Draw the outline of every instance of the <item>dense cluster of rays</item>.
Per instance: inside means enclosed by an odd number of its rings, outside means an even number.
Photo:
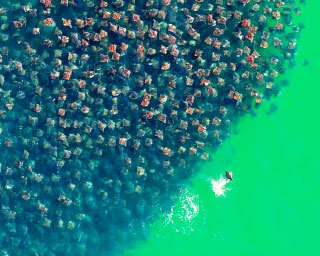
[[[210,154],[230,133],[229,125],[271,96],[279,94],[281,85],[277,81],[277,76],[293,65],[296,51],[296,37],[302,25],[294,24],[293,17],[301,12],[292,1],[264,0],[121,0],[110,1],[67,0],[42,0],[38,1],[17,1],[0,6],[0,138],[1,151],[0,190],[1,206],[0,251],[5,255],[103,255],[121,247],[133,237],[143,236],[145,224],[155,212],[156,206],[168,204],[174,196],[175,185],[192,176],[196,162],[210,159]]]

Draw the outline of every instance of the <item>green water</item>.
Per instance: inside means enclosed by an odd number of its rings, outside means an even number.
[[[320,236],[320,225],[319,221],[320,203],[319,181],[320,175],[319,159],[320,131],[319,109],[320,65],[319,35],[320,31],[320,0],[308,1],[303,10],[302,19],[306,23],[306,28],[301,35],[296,67],[288,73],[290,84],[275,101],[278,106],[278,111],[271,115],[265,114],[269,107],[268,103],[260,110],[256,118],[245,117],[238,126],[239,134],[228,139],[214,156],[212,162],[202,166],[198,176],[193,179],[188,191],[193,194],[195,205],[199,206],[197,215],[189,220],[181,220],[173,215],[173,221],[170,222],[161,215],[159,222],[152,226],[148,240],[139,243],[122,255],[128,256],[159,255],[218,255],[320,255],[318,240]],[[210,180],[219,178],[226,170],[233,171],[235,180],[226,186],[232,190],[226,191],[226,197],[215,197],[210,185]],[[175,208],[174,214],[185,211],[181,206],[185,203],[180,201]],[[308,66],[301,65],[306,58],[311,62]]]

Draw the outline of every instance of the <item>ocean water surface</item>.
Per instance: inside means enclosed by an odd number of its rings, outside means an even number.
[[[271,102],[277,106],[277,110],[270,115],[270,104],[266,103],[258,112],[257,117],[246,116],[237,127],[238,134],[233,134],[215,154],[210,163],[199,166],[199,173],[186,189],[188,193],[177,203],[176,208],[181,210],[168,223],[168,216],[162,216],[158,223],[152,226],[148,240],[136,244],[134,249],[127,250],[124,256],[171,255],[214,255],[218,256],[245,255],[300,255],[313,256],[320,255],[318,240],[320,236],[320,223],[319,219],[320,203],[319,181],[320,177],[319,156],[320,135],[319,100],[316,95],[320,87],[320,49],[319,45],[320,9],[320,2],[316,0],[308,0],[302,11],[301,19],[306,25],[299,38],[299,49],[295,67],[287,73],[290,85],[282,91],[281,95]],[[210,183],[212,179],[217,180],[227,170],[233,172],[233,181],[227,184],[227,190],[224,197],[215,197]],[[191,204],[184,199],[189,196],[197,206],[189,211],[194,213],[193,218],[178,217],[187,215]],[[302,65],[308,59],[309,65]]]
[[[125,54],[126,49],[122,42],[132,43],[110,31],[110,46],[96,34],[97,39],[83,32],[82,47],[76,44],[77,36],[72,33],[81,31],[81,20],[78,31],[74,23],[68,25],[68,19],[86,19],[89,12],[88,31],[100,32],[100,24],[95,27],[90,15],[103,16],[97,23],[112,16],[108,13],[98,12],[99,8],[123,11],[120,3],[125,3],[131,13],[135,8],[143,15],[143,1],[84,1],[52,1],[59,9],[54,9],[54,17],[62,30],[54,32],[69,35],[74,45],[67,48],[58,40],[52,44],[61,50],[55,52],[50,45],[50,40],[45,42],[47,49],[35,39],[27,36],[37,32],[28,27],[22,36],[14,30],[9,33],[17,43],[28,39],[39,51],[44,62],[34,68],[39,71],[39,80],[32,75],[25,77],[18,64],[13,77],[4,71],[1,93],[10,96],[10,88],[20,97],[25,92],[27,96],[12,100],[20,110],[28,115],[41,106],[45,109],[39,116],[42,126],[34,126],[35,119],[11,115],[6,121],[3,117],[3,131],[1,139],[11,146],[1,145],[5,153],[1,155],[1,164],[13,167],[0,172],[1,181],[0,252],[4,256],[111,255],[118,250],[117,256],[138,256],[161,255],[175,256],[208,255],[224,256],[279,255],[320,255],[318,240],[320,236],[320,224],[318,219],[320,208],[319,180],[320,176],[319,157],[320,133],[319,109],[320,67],[319,33],[320,1],[308,0],[297,20],[307,26],[299,35],[296,65],[279,78],[279,82],[290,81],[279,96],[263,103],[254,116],[247,114],[231,129],[231,135],[211,156],[211,160],[193,165],[190,171],[174,176],[169,164],[178,165],[178,159],[166,158],[162,155],[171,156],[170,146],[177,147],[177,142],[154,139],[160,146],[138,151],[141,142],[135,136],[137,127],[147,120],[139,119],[138,109],[148,105],[151,96],[141,89],[144,81],[125,80],[131,73],[124,67],[127,63],[139,75],[154,79],[159,90],[167,91],[163,84],[168,74],[158,81],[150,66],[157,66],[150,57],[148,67],[142,67]],[[68,67],[59,70],[66,73],[60,81],[56,70],[47,70],[57,65],[49,56],[60,57],[68,66],[72,62],[85,72],[78,74],[74,68],[75,77],[88,81],[88,85],[68,83],[71,73]],[[76,114],[77,105],[63,109],[64,94],[68,95],[68,99],[84,102],[96,111],[87,116],[91,108],[83,108]],[[53,38],[55,23],[47,25],[29,17],[28,22],[40,26],[44,37]],[[50,15],[51,1],[42,1],[30,0],[44,15]],[[77,118],[87,126],[79,136],[67,122]],[[13,50],[12,56],[18,59],[24,54],[21,45],[8,44]],[[121,19],[120,24],[138,30],[133,22],[138,22],[140,18],[131,14],[130,23]],[[116,115],[119,94],[119,107],[121,114],[130,120],[117,120],[106,113],[113,111]],[[123,67],[117,64],[110,67],[106,60],[118,61],[117,49],[124,57]],[[129,109],[129,101],[126,96],[130,89],[138,91],[129,100],[142,100]],[[26,21],[18,15],[0,19],[4,23],[14,17],[18,28]],[[43,148],[35,144],[29,149],[26,145],[31,137],[44,143]],[[103,81],[101,87],[90,80],[90,68],[97,72],[97,83]],[[86,63],[86,44],[90,41],[94,47],[90,48],[89,55],[94,58]],[[159,123],[163,117],[151,124],[152,128],[165,129],[166,125]],[[64,8],[71,2],[78,3],[73,12],[66,12]],[[57,141],[56,137],[64,138],[63,132],[70,136],[70,144]],[[174,179],[180,175],[184,178],[196,173],[191,180],[180,182]],[[126,149],[129,132],[137,140]],[[34,96],[34,85],[40,84],[42,88],[38,96]],[[233,172],[233,181],[224,179],[225,171]],[[115,67],[122,71],[122,76],[113,79]],[[160,49],[156,41],[148,38],[148,44]],[[1,5],[11,4],[18,8],[15,1],[0,1]],[[6,136],[21,143],[13,143],[17,150],[6,140]],[[34,66],[26,61],[27,76]],[[23,12],[29,12],[29,2],[18,1],[26,6]],[[153,22],[154,29],[162,28],[163,23]],[[118,13],[112,15],[113,23],[119,22],[118,18]],[[60,127],[55,127],[51,119],[59,120]],[[83,143],[74,145],[73,137],[79,139]],[[0,36],[7,45],[8,39],[4,34]],[[84,59],[67,54],[68,50]],[[127,83],[131,88],[121,87],[121,92],[116,90]],[[25,158],[25,165],[19,160],[23,154]],[[169,56],[168,60],[175,64],[175,58]],[[102,102],[107,109],[98,109]],[[191,8],[193,2],[189,0],[186,4]],[[226,127],[223,132],[223,137],[229,132]],[[166,71],[168,66],[156,67]],[[108,123],[113,118],[119,123]],[[100,46],[104,53],[98,56]],[[161,148],[161,157],[155,150]],[[215,4],[216,0],[203,2]],[[159,202],[155,207],[149,202]],[[203,138],[196,133],[195,139]],[[103,144],[105,138],[109,139],[108,143]],[[156,93],[157,87],[149,93]],[[18,120],[22,128],[18,129]]]

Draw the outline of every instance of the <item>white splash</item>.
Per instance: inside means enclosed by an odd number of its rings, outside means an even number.
[[[225,188],[226,184],[231,180],[228,180],[224,178],[221,176],[219,180],[216,180],[212,179],[211,181],[212,189],[215,194],[216,197],[223,196],[225,196],[225,192],[226,190],[230,190],[230,188]]]
[[[187,222],[191,222],[193,218],[194,218],[198,215],[199,211],[199,197],[188,190],[189,189],[183,188],[185,189],[180,189],[180,195],[179,200],[176,205],[172,206],[170,214],[168,214],[169,219],[168,219],[173,225],[175,220],[176,222],[177,220]]]
[[[190,188],[185,187],[180,189],[179,198],[175,205],[171,206],[171,211],[166,213],[163,215],[164,219],[164,225],[162,225],[162,228],[169,228],[174,230],[177,232],[185,234],[189,234],[192,232],[200,230],[203,226],[205,222],[205,218],[203,209],[202,202],[197,194],[193,192]]]

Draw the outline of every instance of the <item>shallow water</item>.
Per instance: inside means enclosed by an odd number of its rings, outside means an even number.
[[[319,234],[319,224],[317,217],[319,210],[319,203],[317,187],[318,179],[317,146],[320,141],[317,126],[319,122],[317,118],[318,110],[316,92],[320,83],[316,77],[320,70],[318,65],[319,51],[316,47],[317,39],[315,32],[317,27],[316,15],[320,13],[320,6],[317,1],[312,7],[310,1],[304,11],[302,19],[306,21],[307,29],[302,32],[299,49],[300,54],[297,60],[298,65],[286,75],[290,78],[290,87],[284,89],[282,95],[273,101],[279,110],[270,115],[270,109],[276,108],[268,102],[259,110],[256,119],[249,116],[243,118],[236,129],[239,135],[233,134],[214,155],[213,160],[205,165],[193,167],[198,170],[198,175],[187,185],[183,185],[179,190],[179,200],[169,211],[161,212],[157,222],[144,229],[144,220],[141,221],[147,240],[135,243],[134,247],[121,255],[272,255],[318,255],[320,252],[316,245]],[[122,241],[128,241],[131,230],[127,230],[124,219],[131,216],[129,211],[121,211],[121,207],[125,208],[125,201],[115,206],[116,210],[111,217],[117,219],[118,226],[108,225],[109,218],[98,218],[102,212],[103,204],[99,200],[99,205],[91,211],[98,228],[108,245],[99,243],[98,254],[109,255],[109,247],[123,248]],[[74,229],[72,241],[82,246],[93,236],[91,245],[96,245],[97,231],[80,224]],[[68,255],[72,255],[72,248],[77,246],[69,244],[69,237],[51,236],[57,239],[52,241],[48,231],[48,237],[41,237],[45,245],[57,243],[69,248]],[[213,180],[219,180],[226,170],[233,172],[234,180],[223,185],[215,194],[212,188]],[[306,58],[310,61],[310,65],[306,66],[301,65]],[[72,219],[75,212],[70,212],[66,219]],[[93,200],[87,192],[88,205]],[[37,228],[29,233],[37,234]],[[140,208],[145,206],[143,199]],[[96,250],[89,247],[90,253]],[[113,245],[114,240],[120,244]],[[30,250],[21,246],[22,250]],[[310,100],[310,94],[315,98]],[[3,223],[9,222],[2,219]],[[7,238],[7,244],[11,243]],[[10,204],[15,205],[13,200]],[[133,190],[133,186],[128,190]]]
[[[259,110],[257,118],[245,117],[238,126],[239,135],[233,134],[217,152],[210,163],[201,166],[199,172],[188,189],[197,197],[199,210],[191,220],[168,224],[165,217],[152,227],[149,238],[146,242],[137,243],[134,249],[129,250],[122,255],[128,256],[139,255],[221,255],[320,255],[318,240],[320,236],[320,224],[318,219],[320,207],[319,177],[320,179],[319,154],[320,135],[319,130],[319,105],[317,95],[320,84],[319,76],[320,72],[319,32],[320,2],[316,0],[310,1],[303,8],[302,20],[306,23],[306,28],[301,35],[296,67],[289,71],[290,86],[284,89],[281,95],[272,101],[278,106],[278,111],[269,115],[265,113],[271,108],[269,103]],[[233,171],[234,181],[226,185],[229,189],[224,197],[215,197],[210,184],[211,179],[218,179],[226,170]],[[306,58],[311,63],[306,66],[302,64]],[[181,208],[181,199],[176,206]]]

